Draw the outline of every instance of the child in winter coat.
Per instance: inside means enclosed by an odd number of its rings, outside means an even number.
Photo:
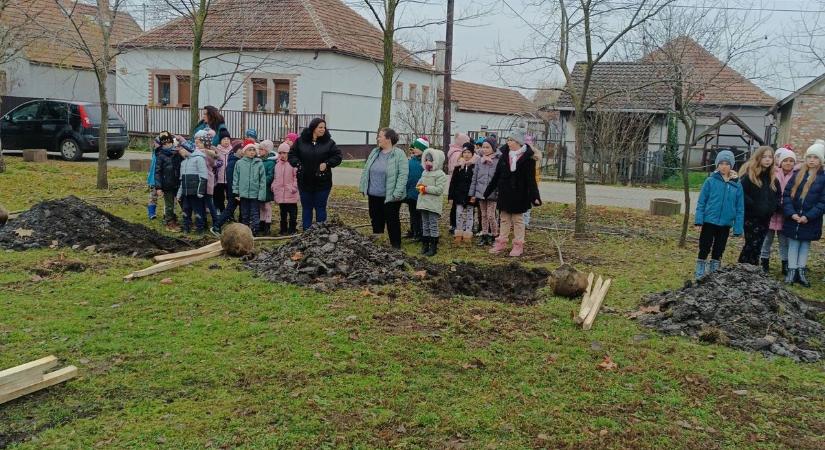
[[[225,170],[227,186],[227,203],[225,208],[218,219],[218,223],[214,225],[211,230],[216,236],[220,236],[220,232],[222,225],[228,221],[235,220],[235,215],[238,205],[232,192],[234,170],[236,163],[243,158],[244,152],[243,150],[246,145],[255,145],[253,140],[246,140],[242,142],[237,142],[233,144],[232,149],[227,158],[227,162]]]
[[[481,155],[475,166],[470,192],[471,197],[479,203],[480,209],[481,231],[480,245],[492,245],[494,237],[498,235],[498,222],[496,218],[497,191],[492,192],[487,198],[484,194],[487,188],[494,175],[500,159],[501,153],[495,150],[495,143],[486,138],[481,145]]]
[[[241,208],[241,221],[251,229],[253,233],[257,235],[260,223],[260,203],[265,201],[269,187],[266,183],[266,177],[263,162],[256,157],[258,144],[249,144],[244,147],[243,152],[244,157],[236,163],[234,169],[232,190],[234,198]]]
[[[785,284],[792,284],[796,282],[806,287],[811,287],[807,277],[807,261],[811,241],[819,240],[822,234],[823,218],[825,211],[825,176],[823,176],[823,161],[825,161],[825,141],[817,139],[807,150],[805,156],[805,164],[798,170],[794,174],[786,186],[782,203],[785,219],[782,232],[788,239],[788,272],[785,279]]]
[[[216,150],[211,148],[214,137],[214,131],[209,128],[204,128],[194,134],[194,145],[204,153],[206,159],[207,171],[207,183],[206,194],[203,199],[205,208],[210,217],[213,226],[219,221],[219,215],[217,209],[214,203],[214,193],[216,182],[215,168],[218,155]]]
[[[474,152],[470,143],[469,148],[466,148],[462,151],[461,158],[453,170],[449,187],[448,200],[451,200],[456,207],[455,243],[460,243],[464,241],[471,242],[473,235],[473,217],[475,200],[471,195],[470,191],[475,167],[473,163],[474,157]]]
[[[266,177],[266,199],[260,205],[260,234],[266,236],[270,234],[272,221],[272,204],[274,197],[271,187],[275,176],[275,167],[277,156],[274,152],[274,143],[270,140],[264,140],[259,144],[258,151],[258,157],[262,160]]]
[[[448,178],[442,169],[445,157],[444,153],[439,150],[427,148],[422,155],[424,170],[421,177],[416,186],[419,193],[417,201],[417,208],[421,214],[422,226],[422,254],[433,257],[438,251],[439,229],[438,223],[442,213],[443,203],[442,197],[447,187]],[[420,146],[429,144],[419,137],[415,142]]]
[[[696,207],[695,220],[695,226],[700,229],[699,250],[695,271],[695,279],[700,279],[707,273],[715,272],[721,265],[721,261],[732,225],[734,237],[743,234],[744,210],[744,196],[741,184],[736,173],[732,169],[735,163],[734,154],[728,150],[719,151],[715,159],[716,170],[704,181]],[[710,253],[711,259],[709,266],[706,259]]]
[[[164,222],[168,230],[174,231],[178,229],[177,220],[175,213],[176,196],[179,186],[180,171],[182,158],[176,146],[176,140],[167,130],[159,134],[158,139],[161,146],[156,152],[156,156],[154,180],[154,186],[158,197],[162,196],[164,200]]]
[[[182,162],[180,172],[180,183],[176,198],[181,202],[183,213],[183,223],[182,232],[187,233],[191,232],[192,218],[193,211],[195,216],[196,233],[202,234],[205,230],[205,202],[208,180],[208,172],[203,142],[207,139],[211,142],[211,137],[201,131],[202,135],[196,138],[196,146],[193,150]]]
[[[280,235],[290,235],[296,233],[297,223],[297,205],[299,198],[297,179],[297,170],[288,162],[289,146],[280,145],[278,149],[278,157],[275,168],[275,174],[274,179],[271,184],[271,191],[273,192],[275,202],[279,205],[280,213]]]
[[[484,198],[488,198],[497,188],[498,192],[497,207],[500,213],[501,226],[499,236],[489,253],[496,254],[502,252],[508,245],[510,229],[512,227],[514,236],[512,249],[509,255],[514,258],[523,255],[525,240],[525,226],[522,215],[531,208],[542,204],[535,175],[535,170],[536,161],[533,157],[533,149],[525,143],[525,131],[517,128],[509,133],[506,144],[493,176],[484,192]]]
[[[154,220],[157,216],[157,206],[158,194],[155,188],[155,171],[157,160],[157,154],[162,146],[160,142],[160,136],[155,138],[152,144],[152,155],[150,167],[147,174],[147,183],[149,191],[149,200],[147,206],[147,215],[149,220]]]
[[[775,172],[775,176],[779,186],[779,204],[777,210],[770,219],[769,230],[763,242],[760,261],[763,269],[766,273],[769,273],[771,249],[775,234],[778,238],[778,242],[781,265],[781,272],[783,276],[787,275],[788,265],[788,239],[781,233],[784,220],[782,200],[784,191],[789,181],[793,175],[794,168],[796,164],[796,155],[791,146],[790,145],[777,149],[774,154]]]
[[[222,214],[226,206],[226,200],[228,195],[227,186],[227,173],[226,173],[229,155],[232,153],[232,144],[229,136],[225,136],[221,138],[219,145],[215,149],[216,156],[215,161],[215,184],[213,196],[213,201],[219,214]]]
[[[451,177],[455,167],[461,159],[461,154],[466,144],[470,143],[471,145],[469,136],[463,133],[455,133],[454,142],[449,147],[447,153],[447,167],[448,165],[447,175]],[[456,219],[457,205],[452,204],[450,212],[450,233],[454,231],[456,224]]]
[[[408,175],[406,189],[406,198],[403,202],[408,205],[410,218],[410,229],[406,236],[416,241],[420,241],[422,236],[421,216],[417,208],[418,191],[416,185],[420,179],[423,172],[422,157],[423,151],[428,147],[420,143],[417,147],[415,143],[410,149],[410,157],[408,161]]]
[[[737,262],[754,265],[759,265],[759,258],[764,239],[767,233],[771,216],[776,210],[779,200],[780,193],[774,170],[774,149],[769,146],[760,146],[753,153],[750,159],[742,168],[744,175],[741,180],[743,190],[745,211],[744,216],[744,232],[745,242]]]

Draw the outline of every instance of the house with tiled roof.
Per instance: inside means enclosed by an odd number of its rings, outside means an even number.
[[[800,154],[817,139],[825,139],[825,73],[815,78],[797,90],[777,102],[769,111],[774,120],[776,131],[771,137],[770,143],[778,145],[791,144]]]
[[[323,114],[337,142],[352,145],[373,142],[380,112],[383,54],[383,33],[365,18],[340,0],[214,0],[207,18],[202,47],[201,79],[199,105],[212,105],[235,111],[298,114]],[[187,18],[179,18],[124,43],[127,51],[120,59],[118,74],[119,103],[145,105],[156,107],[184,107],[190,104],[192,28]],[[440,73],[433,64],[421,58],[398,43],[394,43],[395,77],[392,126],[402,132],[407,132],[397,118],[397,113],[409,109],[410,102],[437,108]],[[500,118],[523,107],[490,106],[483,104],[485,98],[474,98],[478,87],[469,83],[467,89],[457,88],[458,108],[468,107],[467,115],[461,112],[454,128],[463,131],[481,128],[486,122],[498,126]],[[482,96],[494,102],[504,99],[502,91],[487,91]],[[506,97],[506,103],[524,104],[524,98]],[[277,139],[282,136],[266,136]]]
[[[742,130],[736,129],[736,123],[744,123],[748,130],[756,130],[762,135],[771,122],[765,116],[776,100],[752,82],[690,38],[680,37],[648,53],[638,61],[626,62],[600,62],[593,68],[587,100],[591,113],[604,112],[634,114],[649,122],[645,140],[633,152],[634,158],[626,164],[657,160],[667,142],[668,132],[668,116],[675,108],[675,99],[669,87],[668,78],[673,70],[672,55],[677,54],[685,84],[697,90],[697,125],[693,136],[700,136],[702,132],[729,115],[735,116],[740,122],[732,121],[721,127],[716,145],[742,148]],[[549,108],[560,112],[563,128],[560,145],[568,149],[566,167],[573,168],[576,120],[572,99],[569,92],[573,88],[580,89],[586,63],[580,62],[573,67],[571,85],[567,86],[556,104]],[[691,155],[691,162],[698,165],[703,153],[699,150]],[[684,139],[684,130],[679,124],[678,131],[679,143]]]
[[[99,97],[96,77],[88,56],[72,42],[77,42],[77,31],[71,21],[53,0],[12,0],[0,16],[0,25],[14,28],[16,36],[25,43],[15,58],[0,68],[0,88],[3,96],[23,98],[45,97],[84,101],[98,101]],[[67,3],[68,9],[79,26],[82,37],[91,49],[102,48],[102,37],[98,28],[93,23],[97,14],[97,6],[83,3]],[[136,37],[143,32],[132,17],[124,11],[117,11],[110,41],[115,45],[124,40]],[[110,101],[116,101],[116,86],[115,77],[111,75],[108,90]]]

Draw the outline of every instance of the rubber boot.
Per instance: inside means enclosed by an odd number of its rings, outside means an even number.
[[[797,269],[788,268],[786,276],[783,282],[787,285],[791,285],[795,282],[797,273]]]
[[[157,205],[155,204],[149,204],[151,205],[147,205],[147,213],[149,220],[153,220],[156,219],[157,215]]]
[[[489,251],[490,254],[494,254],[495,255],[500,253],[506,249],[507,244],[507,240],[499,238],[494,241],[494,245],[493,246]]]
[[[429,251],[430,244],[430,240],[431,238],[427,236],[422,236],[421,239],[421,249],[420,254],[422,255],[426,255]]]
[[[699,280],[704,277],[706,270],[707,265],[707,261],[701,259],[697,259],[696,261],[695,274],[695,280]]]
[[[717,271],[721,266],[721,261],[712,259],[709,263],[707,273],[709,274]]]
[[[514,240],[513,242],[513,246],[511,251],[509,254],[510,257],[520,257],[523,253],[524,245],[524,241],[518,241]]]
[[[783,276],[788,274],[788,260],[782,260],[781,263],[781,272]]]
[[[762,268],[764,273],[766,273],[766,274],[770,272],[770,259],[768,258],[760,258],[760,264]]]
[[[436,255],[438,250],[438,244],[439,238],[437,237],[431,237],[430,245],[428,250],[425,256],[431,257]]]
[[[810,288],[811,286],[810,282],[808,281],[806,276],[807,274],[807,268],[803,267],[797,270],[797,277],[796,277],[799,284],[807,288]]]

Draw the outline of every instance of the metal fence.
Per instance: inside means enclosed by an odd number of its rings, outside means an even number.
[[[221,110],[228,130],[233,137],[241,137],[248,128],[255,128],[262,139],[270,139],[274,141],[282,141],[289,132],[299,132],[306,127],[313,118],[325,116],[321,114],[283,114],[252,112],[233,110]],[[190,131],[190,108],[162,107],[151,107],[147,105],[127,104],[110,104],[121,115],[127,124],[129,132],[133,134],[153,135],[165,130],[175,134],[187,135]]]

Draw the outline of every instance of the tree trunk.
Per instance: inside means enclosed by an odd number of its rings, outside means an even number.
[[[193,31],[192,63],[190,79],[190,133],[192,133],[200,120],[199,92],[201,80],[200,77],[201,52],[202,42],[207,10],[207,0],[200,0],[200,8],[194,16]]]
[[[98,148],[97,189],[108,189],[108,175],[107,171],[108,149],[108,118],[109,104],[107,96],[107,89],[106,85],[108,74],[107,70],[105,69],[98,74],[98,86],[100,102],[101,118]]]
[[[583,115],[576,117],[575,136],[575,208],[576,212],[574,230],[576,239],[585,237],[587,220],[587,211],[586,190],[584,168],[584,157],[583,159],[584,144],[586,137],[586,123]],[[583,110],[583,107],[576,109]]]
[[[684,202],[684,211],[682,227],[679,243],[680,248],[686,248],[687,233],[689,228],[691,204],[690,199],[689,166],[690,158],[690,153],[692,145],[692,138],[695,120],[691,119],[680,119],[685,127],[685,136],[683,144],[683,149],[681,173],[683,180]]]
[[[446,40],[445,58],[444,65],[443,109],[442,150],[446,153],[448,150],[451,138],[451,87],[453,39],[454,1],[455,0],[448,0],[447,5]]]
[[[385,29],[383,35],[383,56],[382,91],[380,115],[378,129],[389,127],[391,120],[392,99],[394,80],[394,25],[394,7],[391,2],[387,7],[385,25]]]

